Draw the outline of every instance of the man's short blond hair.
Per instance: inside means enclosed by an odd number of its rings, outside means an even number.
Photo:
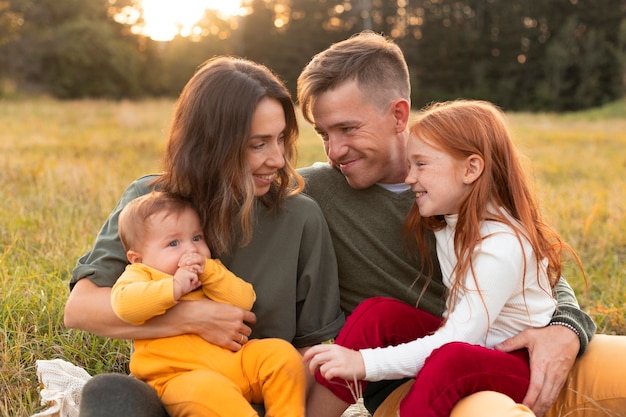
[[[313,101],[322,94],[339,86],[348,81],[356,80],[360,90],[374,105],[383,110],[395,99],[400,98],[407,100],[410,104],[410,78],[407,64],[401,49],[390,39],[370,31],[364,31],[345,40],[332,45],[327,49],[314,56],[304,69],[298,79],[297,90],[298,101],[305,119],[311,123],[315,122],[311,113]]]

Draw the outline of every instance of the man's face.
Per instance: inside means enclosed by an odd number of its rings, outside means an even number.
[[[396,102],[392,103],[385,109],[380,109],[360,91],[356,81],[348,81],[333,89],[323,93],[313,101],[311,109],[315,128],[322,138],[329,161],[343,173],[351,187],[358,189],[366,188],[376,183],[395,184],[403,182],[407,172],[406,153],[406,129],[408,114],[404,115],[398,109]],[[408,103],[404,102],[401,106],[407,107],[405,114],[408,110]]]

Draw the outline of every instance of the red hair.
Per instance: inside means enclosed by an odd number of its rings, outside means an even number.
[[[582,263],[572,248],[566,244],[556,231],[544,222],[536,199],[531,190],[530,181],[523,168],[503,112],[490,102],[470,100],[457,100],[429,105],[410,129],[411,136],[427,139],[430,144],[455,158],[464,159],[472,155],[479,155],[484,161],[484,169],[482,174],[471,186],[468,192],[460,203],[454,245],[457,262],[453,274],[448,307],[452,308],[463,285],[462,279],[473,267],[472,253],[481,241],[480,229],[481,223],[487,220],[502,222],[512,228],[520,239],[525,238],[530,242],[539,266],[545,257],[548,261],[547,275],[552,286],[556,285],[561,275],[562,267],[562,254],[563,250],[572,253],[582,271]],[[444,216],[421,217],[415,203],[409,213],[404,226],[404,235],[408,243],[413,241],[425,265],[432,265],[432,259],[425,240],[425,231],[430,230],[437,231],[445,226]],[[507,214],[517,221],[512,223]]]

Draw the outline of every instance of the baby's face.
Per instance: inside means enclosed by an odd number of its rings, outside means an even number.
[[[179,261],[183,255],[190,253],[198,253],[209,259],[211,254],[207,244],[204,238],[204,234],[197,214],[193,209],[189,208],[178,214],[172,213],[158,213],[149,219],[141,251],[142,258],[141,262],[151,267],[171,275],[175,275]]]

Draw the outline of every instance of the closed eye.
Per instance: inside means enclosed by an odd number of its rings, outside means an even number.
[[[265,146],[265,142],[263,141],[251,141],[250,146],[253,149],[261,149]]]

